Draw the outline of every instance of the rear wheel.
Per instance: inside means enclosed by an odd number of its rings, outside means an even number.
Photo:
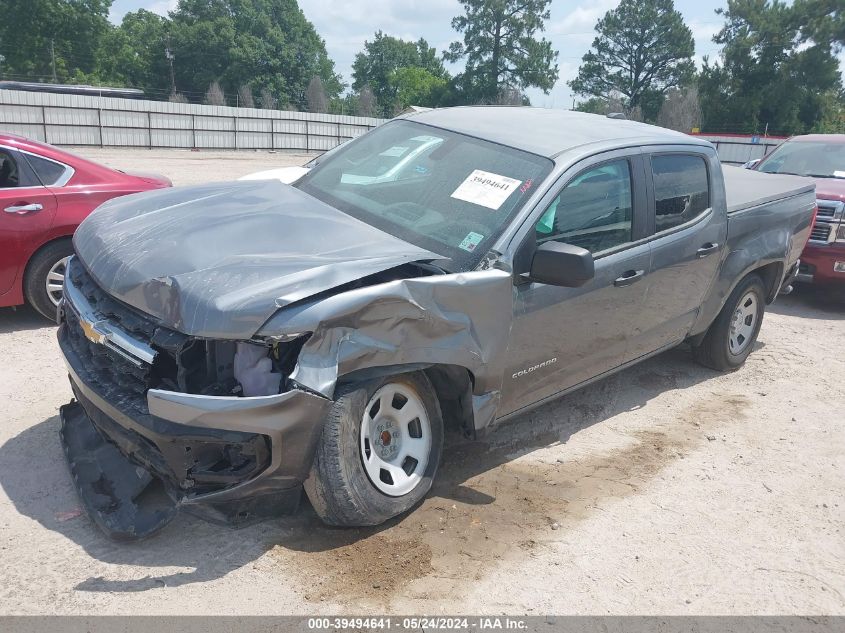
[[[52,321],[56,320],[58,304],[62,297],[64,278],[69,258],[73,255],[73,247],[70,239],[63,239],[48,244],[41,248],[32,258],[27,267],[24,279],[24,292],[27,302],[46,318]]]
[[[415,372],[347,385],[340,388],[325,422],[320,442],[305,489],[316,512],[328,524],[350,526],[376,525],[411,508],[425,496],[431,487],[439,462],[443,441],[443,426],[440,408],[435,391],[424,373]]]
[[[694,358],[701,364],[720,371],[731,371],[742,366],[753,349],[761,327],[765,308],[765,289],[762,279],[755,273],[745,278],[732,292],[718,316],[708,330],[700,345],[693,347]]]

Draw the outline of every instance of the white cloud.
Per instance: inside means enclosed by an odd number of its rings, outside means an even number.
[[[557,20],[553,18],[547,30],[553,35],[593,35],[596,23],[606,12],[618,6],[618,0],[589,0],[568,13],[563,17]]]

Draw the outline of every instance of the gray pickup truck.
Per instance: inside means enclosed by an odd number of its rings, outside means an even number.
[[[413,507],[429,491],[441,456],[445,424],[471,434],[686,341],[699,363],[724,372],[740,367],[754,347],[766,306],[793,277],[811,226],[816,201],[812,181],[722,167],[708,142],[644,124],[580,113],[526,108],[474,107],[431,111],[390,122],[340,148],[292,184],[258,180],[179,188],[120,198],[102,205],[78,229],[65,282],[58,335],[75,400],[61,408],[61,437],[80,497],[93,520],[115,539],[150,536],[182,509],[210,519],[235,524],[297,508],[304,488],[317,514],[329,524],[375,525]]]

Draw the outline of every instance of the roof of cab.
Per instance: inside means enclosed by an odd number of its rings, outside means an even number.
[[[838,143],[845,143],[845,134],[810,134],[806,135],[795,136],[788,139],[788,142],[815,142]]]
[[[403,117],[417,122],[484,139],[551,158],[574,148],[589,144],[602,144],[607,149],[642,144],[689,144],[710,146],[710,142],[664,128],[622,119],[609,118],[605,116],[565,110],[507,106],[467,106],[432,110]]]

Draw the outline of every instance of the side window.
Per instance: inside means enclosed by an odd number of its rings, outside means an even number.
[[[572,244],[596,253],[632,241],[632,186],[630,165],[627,160],[622,159],[597,166],[581,173],[566,185],[558,196],[549,206],[535,227],[538,243],[552,240]]]
[[[0,189],[12,188],[21,186],[20,179],[20,172],[16,161],[12,154],[4,150],[0,149]]]
[[[0,189],[5,189],[21,187],[40,187],[41,185],[29,165],[21,154],[13,150],[0,148]]]
[[[688,222],[703,213],[710,205],[708,170],[704,159],[698,156],[678,154],[653,156],[651,160],[655,194],[656,232],[664,231]]]
[[[36,174],[43,185],[48,186],[55,185],[64,175],[67,169],[65,165],[56,162],[31,155],[27,155],[26,159]]]

